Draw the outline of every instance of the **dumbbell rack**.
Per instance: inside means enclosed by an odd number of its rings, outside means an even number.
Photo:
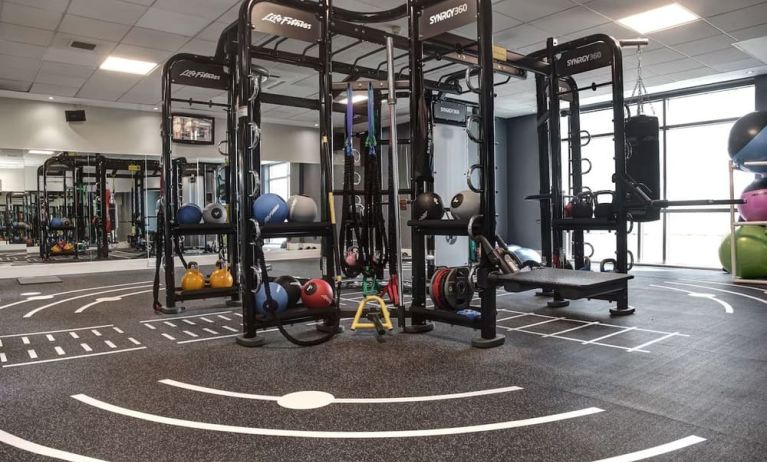
[[[747,225],[756,225],[767,226],[767,221],[763,221],[741,222],[736,219],[739,215],[735,206],[736,197],[735,197],[734,174],[734,170],[740,170],[733,161],[729,161],[728,166],[729,179],[730,205],[731,266],[731,279],[734,283],[749,284],[762,284],[767,285],[767,280],[763,279],[746,279],[737,276],[737,245],[736,234],[737,228]],[[767,166],[767,161],[752,161],[744,163],[744,166]]]

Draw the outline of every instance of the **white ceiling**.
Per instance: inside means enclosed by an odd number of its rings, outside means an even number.
[[[143,77],[98,70],[100,63],[109,55],[162,62],[178,51],[212,55],[221,30],[236,18],[240,0],[0,0],[0,91],[0,95],[40,98],[53,97],[61,101],[151,110],[160,103],[160,70]],[[646,85],[651,88],[677,87],[767,72],[767,66],[732,46],[734,42],[767,36],[767,0],[677,0],[704,18],[691,24],[649,35],[651,43],[642,56]],[[501,0],[494,3],[494,25],[496,43],[525,54],[543,47],[546,38],[552,36],[562,41],[599,32],[622,38],[633,38],[637,34],[619,25],[615,19],[669,3],[665,0]],[[270,92],[311,98],[316,93],[316,76],[304,69],[266,63],[279,76]],[[497,112],[500,117],[534,112],[533,81],[529,80],[498,87]],[[266,120],[309,125],[317,120],[316,112],[295,108],[266,106],[264,116]],[[404,0],[335,0],[334,5],[361,11],[391,8]],[[179,88],[174,95],[183,98],[221,98],[220,93],[191,88]],[[629,90],[636,77],[635,50],[626,50],[626,85]],[[336,59],[349,61],[376,46],[362,44],[338,55]],[[68,46],[74,40],[94,43],[98,47],[92,52],[73,49]],[[380,54],[361,63],[375,68],[383,58]],[[305,45],[289,41],[281,47],[287,50],[301,50]],[[597,72],[580,81],[607,77],[604,72]],[[337,39],[333,44],[337,48],[350,43],[350,39]],[[471,26],[457,32],[468,36],[475,35]]]

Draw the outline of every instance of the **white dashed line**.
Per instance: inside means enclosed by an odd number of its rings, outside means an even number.
[[[35,350],[33,349],[31,349],[27,351],[30,358],[30,359],[34,359],[33,360],[38,358],[38,356]]]
[[[134,338],[130,337],[129,336],[129,341],[136,345],[141,345],[141,342],[140,342]]]
[[[214,321],[208,318],[204,317],[200,317],[200,319],[206,322],[210,323],[214,323]]]
[[[187,330],[186,330],[182,332],[184,333],[191,337],[199,337],[198,335],[194,333]]]
[[[7,358],[5,353],[0,353],[0,363],[4,363],[7,362]]]
[[[222,328],[231,332],[239,332],[239,330],[237,329],[235,329],[229,326],[222,326]]]
[[[94,329],[90,331],[96,336],[99,337],[102,335],[98,330]]]
[[[166,333],[162,333],[162,336],[168,339],[168,340],[172,340],[175,341],[175,338],[172,336]]]
[[[60,356],[66,355],[65,354],[65,352],[62,347],[58,346],[56,346],[55,349],[56,353]]]
[[[168,321],[164,321],[166,322],[162,322],[166,325],[170,327],[175,327],[173,328],[177,327],[177,325]]]
[[[231,321],[231,318],[228,317],[223,315],[218,315],[218,317],[227,321]]]
[[[240,313],[235,313],[235,316],[242,317],[244,316]]]
[[[157,328],[154,325],[148,323],[144,324],[144,325],[151,330],[155,330]]]
[[[104,343],[109,347],[113,349],[116,348],[116,345],[112,342],[108,340],[107,339]]]
[[[181,321],[189,325],[196,325],[196,323],[188,319],[184,319]]]
[[[205,328],[201,329],[213,335],[218,335],[219,333],[217,331],[207,328]]]
[[[10,368],[54,362],[85,358],[90,358],[98,356],[142,350],[147,348],[145,345],[140,347],[110,351],[78,355],[42,360],[20,363],[4,365],[3,368]]]
[[[124,331],[117,327],[113,327],[113,331],[114,329],[117,333],[121,334],[124,334]]]
[[[30,341],[28,337],[22,337],[22,343],[25,345],[29,345],[30,343]]]
[[[46,337],[48,340],[52,342],[56,340],[55,339],[53,335],[49,334],[47,334]]]
[[[75,339],[79,339],[80,338],[78,334],[74,332],[70,332],[71,337]]]
[[[85,343],[81,343],[80,346],[87,352],[91,352],[93,351],[91,347],[87,344]]]

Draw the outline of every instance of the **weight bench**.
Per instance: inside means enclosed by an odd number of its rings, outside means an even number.
[[[619,315],[633,314],[634,310],[628,306],[628,280],[633,279],[633,275],[618,273],[600,273],[550,268],[541,268],[509,274],[492,273],[489,278],[509,292],[521,292],[538,289],[553,293],[554,301],[548,303],[550,307],[567,306],[568,302],[564,299],[600,299],[617,302],[617,308],[610,310],[612,314]]]

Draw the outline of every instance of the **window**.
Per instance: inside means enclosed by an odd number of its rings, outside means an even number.
[[[264,180],[264,192],[269,193],[276,194],[286,200],[290,195],[290,162],[279,162],[277,163],[270,163],[266,164],[262,167],[262,171]],[[268,244],[281,245],[288,239],[284,238],[274,238],[266,240]]]

